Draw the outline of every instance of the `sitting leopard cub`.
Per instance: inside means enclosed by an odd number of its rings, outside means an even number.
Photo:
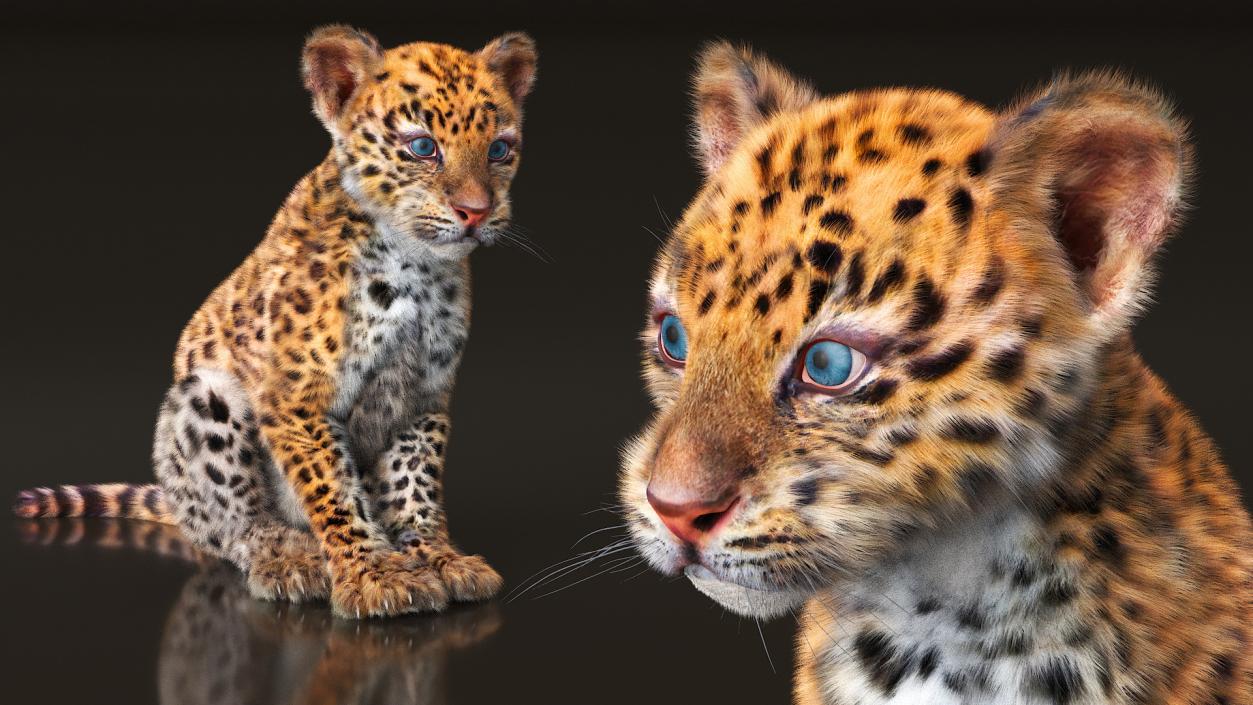
[[[1190,151],[1182,124],[1157,94],[1109,74],[1063,78],[1003,113],[936,90],[875,90],[823,98],[772,64],[723,44],[706,51],[695,79],[696,134],[707,181],[657,259],[644,338],[648,386],[660,410],[625,458],[620,493],[637,547],[659,571],[686,574],[696,587],[737,614],[770,617],[800,610],[795,697],[800,704],[939,703],[1253,703],[1253,657],[1248,610],[1253,603],[1253,532],[1239,493],[1210,438],[1135,352],[1129,330],[1148,297],[1155,254],[1175,224],[1189,171]]]
[[[524,34],[506,34],[474,53],[439,44],[414,43],[383,51],[373,37],[344,26],[329,26],[312,33],[303,50],[303,75],[317,115],[333,137],[329,156],[296,185],[254,253],[214,291],[184,329],[174,361],[175,381],[160,410],[153,454],[159,486],[87,485],[23,491],[15,507],[21,516],[124,516],[176,522],[199,548],[232,561],[245,573],[252,595],[295,601],[329,598],[337,615],[356,618],[443,609],[450,600],[481,600],[498,592],[502,578],[479,557],[462,555],[450,542],[440,496],[450,398],[470,317],[468,253],[503,236],[510,212],[508,191],[520,159],[522,102],[532,87],[536,62],[534,43]]]

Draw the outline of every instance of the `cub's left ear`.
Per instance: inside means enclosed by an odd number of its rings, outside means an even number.
[[[1094,328],[1113,337],[1125,331],[1148,298],[1153,281],[1153,257],[1178,222],[1190,172],[1191,152],[1185,124],[1175,116],[1172,107],[1156,92],[1111,74],[1092,74],[1057,80],[1042,93],[1004,114],[991,143],[990,185],[993,203],[1021,221],[1042,223],[1056,241],[1090,307]]]
[[[537,49],[534,41],[529,35],[519,32],[511,32],[503,35],[489,42],[479,53],[490,70],[499,76],[514,102],[516,107],[520,109],[525,98],[531,91],[536,77],[537,61]]]

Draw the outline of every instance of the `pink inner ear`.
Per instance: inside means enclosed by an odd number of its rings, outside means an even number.
[[[700,121],[700,128],[705,170],[711,174],[718,170],[737,144],[743,130],[736,116],[738,106],[734,98],[724,95],[712,94],[706,98],[701,110]]]
[[[1172,154],[1163,148],[1159,135],[1149,134],[1131,125],[1119,125],[1111,129],[1087,132],[1067,149],[1063,174],[1056,195],[1058,206],[1058,235],[1072,264],[1081,275],[1091,273],[1097,266],[1112,237],[1123,237],[1129,241],[1117,246],[1129,245],[1145,250],[1155,249],[1160,243],[1169,220],[1173,197],[1171,180]]]
[[[333,104],[329,106],[332,112],[338,112],[352,96],[357,87],[356,77],[350,68],[352,57],[349,50],[344,46],[331,46],[319,47],[312,68],[313,78],[317,92],[333,100]]]
[[[1058,230],[1061,241],[1074,268],[1080,273],[1089,272],[1096,267],[1104,244],[1104,217],[1098,209],[1093,208],[1090,200],[1085,199],[1081,188],[1058,192],[1059,212]]]

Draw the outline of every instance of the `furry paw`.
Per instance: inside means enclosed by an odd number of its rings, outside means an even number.
[[[302,553],[290,552],[254,559],[248,569],[247,580],[249,591],[256,598],[267,600],[284,600],[296,603],[324,600],[331,594],[331,579],[325,558],[320,552],[312,551]]]
[[[456,601],[465,602],[483,601],[489,599],[497,594],[503,585],[503,578],[481,556],[475,555],[466,556],[455,554],[447,554],[433,559],[431,563],[446,587],[451,598]]]
[[[368,617],[391,616],[416,612],[445,610],[448,603],[447,591],[434,571],[411,557],[395,551],[371,550],[343,560],[332,568],[334,578],[331,593],[332,609],[338,616],[359,619]]]

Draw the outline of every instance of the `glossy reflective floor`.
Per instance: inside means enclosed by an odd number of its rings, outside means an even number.
[[[754,622],[724,615],[681,581],[660,581],[654,574],[641,575],[633,557],[617,554],[538,586],[516,599],[456,607],[445,614],[356,622],[333,618],[326,606],[268,603],[251,599],[233,568],[195,556],[171,526],[109,520],[15,521],[5,540],[5,565],[23,568],[4,577],[14,609],[6,629],[5,669],[15,676],[7,691],[49,703],[94,702],[159,703],[163,705],[236,705],[269,703],[414,704],[512,702],[611,703],[725,701],[781,702],[787,698],[790,681],[790,624],[767,625],[760,635]],[[708,677],[724,667],[733,677]]]

